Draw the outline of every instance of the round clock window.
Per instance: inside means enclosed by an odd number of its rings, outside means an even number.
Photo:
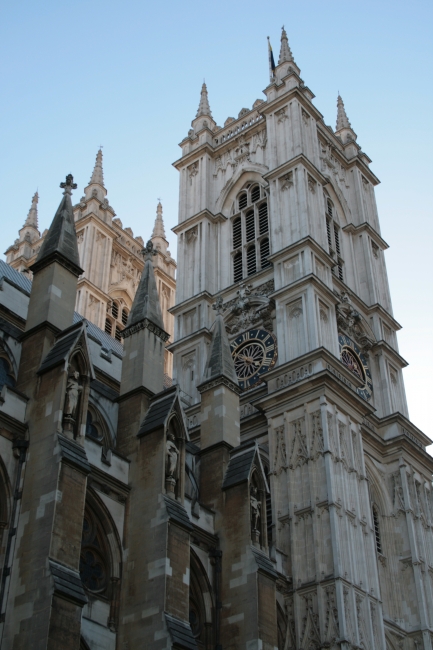
[[[373,389],[371,374],[368,366],[368,362],[366,357],[360,350],[356,344],[348,337],[342,334],[339,335],[340,357],[342,362],[362,383],[362,385],[356,389],[358,394],[366,400],[370,399],[372,395]]]
[[[235,368],[240,388],[244,389],[248,389],[262,380],[264,374],[275,365],[277,358],[277,344],[275,336],[271,333],[265,330],[259,329],[253,329],[239,335],[231,344],[231,350]]]

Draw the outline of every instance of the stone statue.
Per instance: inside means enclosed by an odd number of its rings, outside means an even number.
[[[78,371],[74,371],[72,375],[69,377],[67,385],[66,392],[65,408],[64,415],[71,419],[75,418],[78,402],[79,396],[83,389],[79,382],[80,375]]]
[[[251,522],[253,531],[259,530],[259,525],[261,513],[260,512],[261,508],[261,504],[257,497],[258,491],[256,487],[252,486],[251,488],[250,495],[251,518]]]
[[[171,433],[167,433],[166,452],[166,478],[175,478],[175,476],[178,460],[179,455],[179,451],[175,443],[175,436]]]

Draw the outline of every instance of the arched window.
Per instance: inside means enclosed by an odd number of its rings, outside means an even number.
[[[14,387],[16,383],[11,371],[11,367],[9,362],[5,357],[0,357],[0,392],[3,387],[6,383],[7,386]]]
[[[234,255],[233,259],[234,281],[235,282],[242,280],[243,276],[243,268],[242,252],[240,251]]]
[[[241,246],[242,242],[242,233],[241,218],[239,217],[233,220],[233,249],[235,249]]]
[[[255,219],[254,210],[251,210],[246,213],[245,217],[246,231],[246,240],[247,242],[251,241],[255,239]]]
[[[114,318],[117,319],[119,314],[119,307],[117,303],[115,302],[113,302],[111,310],[111,312]]]
[[[382,548],[380,531],[379,520],[379,515],[377,507],[373,504],[372,511],[373,523],[375,538],[376,545],[376,549],[378,553],[382,554]]]
[[[326,196],[326,230],[329,253],[336,259],[336,265],[333,270],[340,280],[344,282],[344,262],[342,256],[342,251],[340,235],[340,228],[337,221],[335,208],[330,198]]]
[[[256,264],[256,249],[254,244],[247,249],[247,276],[251,275],[255,273],[257,269]]]
[[[260,196],[260,186],[258,185],[256,185],[252,188],[251,193],[251,202],[254,203],[259,200]]]
[[[127,309],[124,308],[122,311],[122,322],[126,327],[128,317],[128,313]]]
[[[105,322],[105,332],[110,335],[112,334],[112,324],[110,319],[108,317]]]
[[[93,593],[102,593],[107,589],[110,575],[109,556],[105,544],[103,532],[93,512],[87,507],[84,515],[81,551],[80,558],[80,574],[83,585],[89,591]]]
[[[193,551],[191,551],[190,560],[190,578],[189,601],[189,620],[192,632],[195,638],[197,645],[200,650],[210,650],[214,648],[213,612],[214,610],[212,594],[212,590],[205,570],[202,564]]]
[[[248,200],[247,199],[247,195],[244,191],[238,198],[238,202],[239,210],[243,210],[247,205]]]
[[[265,268],[269,266],[270,266],[270,262],[268,261],[269,251],[269,240],[270,239],[266,238],[260,242],[260,254],[261,268]]]
[[[101,434],[98,426],[94,421],[92,413],[88,410],[86,421],[86,436],[96,440],[101,440],[103,436]]]
[[[270,252],[270,241],[267,235],[269,228],[268,205],[264,189],[257,184],[249,188],[247,193],[245,190],[240,193],[236,200],[234,208],[239,213],[234,215],[232,223],[233,249],[236,253],[233,258],[233,280],[237,282],[259,270],[270,266],[268,259]],[[241,251],[236,251],[243,245],[244,247],[254,242],[253,246],[248,247],[245,257],[242,257]]]
[[[116,325],[115,334],[115,338],[117,341],[121,341],[122,340],[121,335],[121,329],[117,326]]]

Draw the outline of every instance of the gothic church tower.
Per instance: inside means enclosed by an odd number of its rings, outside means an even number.
[[[381,235],[374,190],[379,183],[349,121],[342,98],[338,97],[336,131],[324,123],[323,117],[312,102],[314,95],[302,80],[283,27],[280,56],[263,99],[217,126],[210,109],[207,87],[203,83],[198,111],[186,138],[181,141],[182,157],[175,163],[180,175],[180,206],[179,210],[177,303],[172,311],[175,319],[174,376],[180,387],[192,441],[201,448],[202,463],[217,448],[222,449],[218,463],[232,462],[254,443],[268,482],[251,484],[251,541],[272,559],[280,577],[275,579],[279,648],[397,648],[432,648],[433,613],[432,582],[429,567],[433,564],[431,475],[433,463],[425,448],[431,441],[409,421],[402,374],[406,361],[399,355],[396,334],[400,327],[393,315],[384,255],[387,245]],[[264,637],[266,624],[251,638],[252,624],[230,585],[241,584],[246,569],[245,548],[235,549],[228,527],[240,525],[235,516],[224,530],[231,566],[221,613],[226,648],[269,647],[278,640]],[[240,447],[234,433],[223,434],[216,415],[236,411],[232,397],[239,388],[226,379],[221,390],[227,398],[210,397],[206,368],[215,317],[214,305],[219,313],[215,327],[225,327],[240,389]],[[225,507],[202,474],[202,495],[208,506],[221,513]],[[262,499],[261,528],[257,522],[257,494]],[[217,465],[206,463],[206,473]]]

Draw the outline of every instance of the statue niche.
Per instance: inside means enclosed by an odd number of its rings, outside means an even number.
[[[76,438],[77,432],[77,417],[79,413],[79,405],[83,387],[80,381],[80,372],[77,370],[73,370],[71,374],[68,376],[64,407],[63,428],[65,432],[71,432]]]
[[[174,496],[177,479],[179,455],[180,453],[175,441],[175,437],[172,431],[167,431],[166,444],[165,474],[166,491],[169,496]]]
[[[261,505],[260,498],[258,493],[258,489],[255,485],[251,485],[250,490],[250,505],[251,527],[251,534],[253,543],[260,544],[261,513]]]

